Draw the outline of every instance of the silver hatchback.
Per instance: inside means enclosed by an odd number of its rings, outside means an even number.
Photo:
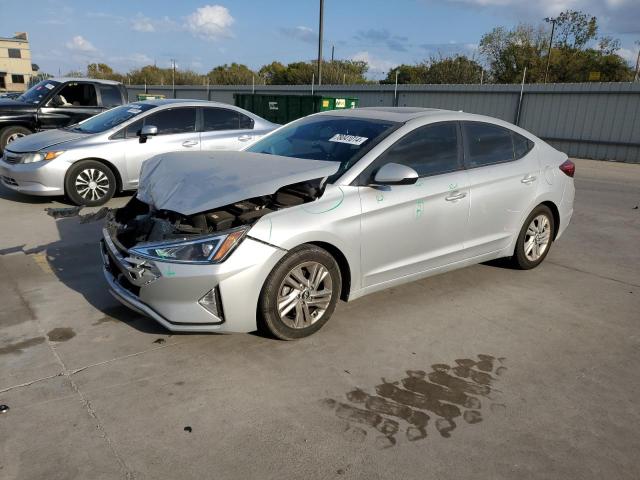
[[[25,194],[54,196],[66,194],[76,205],[94,206],[106,203],[117,191],[137,189],[142,162],[161,153],[187,151],[239,150],[273,130],[278,126],[240,108],[222,103],[190,100],[159,100],[132,103],[114,108],[70,127],[38,133],[14,141],[6,148],[0,163],[0,174],[3,185]]]
[[[574,196],[574,164],[563,154],[521,128],[493,118],[443,110],[402,108],[367,108],[319,113],[287,124],[241,152],[176,153],[157,156],[145,163],[137,196],[107,223],[102,246],[105,276],[112,294],[128,307],[148,315],[172,331],[251,331],[261,324],[280,339],[295,339],[314,333],[331,317],[338,299],[349,300],[430,275],[502,257],[509,257],[516,268],[529,269],[538,266],[571,221]]]

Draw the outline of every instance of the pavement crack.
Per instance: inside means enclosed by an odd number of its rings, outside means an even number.
[[[545,262],[550,264],[585,274],[606,280],[613,281],[625,285],[635,287],[640,287],[640,285],[628,282],[611,277],[593,272],[588,271],[580,269],[576,267],[566,265],[548,260]]]

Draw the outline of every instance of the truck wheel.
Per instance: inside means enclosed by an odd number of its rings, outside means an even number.
[[[81,206],[97,206],[102,205],[112,198],[116,190],[116,179],[114,174],[111,169],[102,163],[94,160],[85,160],[76,163],[71,167],[67,173],[65,181],[65,192],[71,201],[75,204]]]
[[[3,151],[6,146],[13,141],[28,135],[32,133],[29,129],[19,126],[12,126],[4,128],[0,132],[0,151]]]

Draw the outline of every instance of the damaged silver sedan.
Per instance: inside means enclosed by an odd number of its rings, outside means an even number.
[[[566,229],[573,211],[573,164],[566,156],[524,130],[493,118],[441,110],[404,108],[372,108],[315,114],[282,127],[242,152],[199,152],[162,154],[144,163],[138,195],[111,216],[104,229],[102,244],[105,276],[113,295],[125,305],[152,318],[172,331],[249,332],[263,326],[280,339],[294,339],[312,334],[329,320],[339,299],[348,300],[434,274],[501,257],[509,257],[516,268],[531,269],[543,262],[552,244]]]

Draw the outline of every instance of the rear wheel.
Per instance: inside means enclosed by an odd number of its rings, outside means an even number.
[[[555,229],[554,218],[550,209],[544,205],[539,205],[528,217],[523,226],[518,238],[514,254],[511,260],[513,265],[517,268],[525,270],[534,268],[542,262],[548,253],[552,243]]]
[[[29,129],[19,126],[9,126],[11,127],[6,127],[0,131],[0,153],[10,143],[18,139],[26,136],[32,133]]]
[[[68,172],[65,181],[65,191],[70,200],[76,205],[85,206],[97,206],[102,205],[112,198],[116,190],[116,179],[114,174],[110,168],[100,162],[93,160],[84,160],[73,165]]]
[[[339,268],[335,260],[326,250],[310,245],[304,245],[291,251],[276,265],[263,286],[259,302],[259,312],[265,325],[271,334],[280,339],[291,340],[305,337],[318,331],[331,317],[341,291],[341,277]]]

